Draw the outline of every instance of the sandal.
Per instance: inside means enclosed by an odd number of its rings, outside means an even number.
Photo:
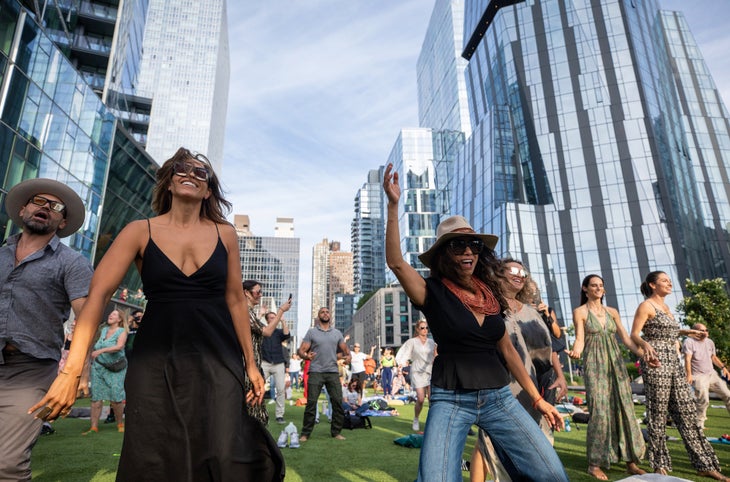
[[[587,473],[593,477],[599,480],[602,480],[607,481],[608,479],[607,475],[603,472],[601,468],[597,466],[593,466],[588,468]]]
[[[82,432],[81,436],[82,435],[85,436],[90,434],[93,433],[98,433],[99,431],[100,430],[96,427],[91,427],[88,431]]]

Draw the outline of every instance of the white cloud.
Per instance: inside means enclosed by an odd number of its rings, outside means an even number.
[[[338,0],[298,1],[273,0],[264,2],[229,2],[229,41],[231,49],[231,79],[223,179],[236,213],[250,214],[253,233],[272,236],[276,216],[294,217],[296,236],[301,238],[299,313],[300,330],[309,325],[311,289],[311,246],[325,238],[342,241],[343,249],[349,249],[354,195],[366,179],[367,171],[385,163],[401,127],[417,126],[416,62],[433,6],[433,0],[343,2]]]

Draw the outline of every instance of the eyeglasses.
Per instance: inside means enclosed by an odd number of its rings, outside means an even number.
[[[484,247],[483,241],[479,239],[466,239],[463,238],[459,239],[455,239],[451,240],[446,244],[451,252],[456,255],[460,255],[464,254],[467,247],[470,248],[471,252],[478,255]]]
[[[354,348],[360,348],[360,345],[354,345]]]
[[[209,170],[205,167],[197,166],[191,163],[187,162],[179,161],[173,162],[173,173],[178,176],[185,177],[191,174],[194,179],[205,182],[209,182]]]
[[[521,268],[518,268],[513,266],[509,268],[509,274],[514,275],[518,275],[523,278],[526,278],[528,275],[527,271]]]
[[[64,211],[66,207],[62,202],[51,200],[39,195],[35,195],[28,202],[38,206],[42,207],[48,204],[51,211],[58,213],[60,213]]]
[[[419,326],[418,329],[421,330],[428,330],[428,327],[426,326]]]
[[[260,296],[262,294],[262,290],[251,290],[250,293],[255,296]]]

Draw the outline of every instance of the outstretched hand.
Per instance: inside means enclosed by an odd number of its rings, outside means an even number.
[[[70,412],[71,408],[75,402],[79,387],[79,379],[62,371],[56,378],[46,394],[40,401],[28,410],[28,415],[37,412],[34,417],[46,421],[52,421],[60,416],[64,417]]]
[[[397,172],[393,172],[393,167],[392,163],[389,163],[384,172],[383,185],[384,191],[390,203],[394,204],[398,204],[401,194],[399,183],[399,176]]]

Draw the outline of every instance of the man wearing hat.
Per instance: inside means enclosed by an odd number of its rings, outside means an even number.
[[[58,374],[58,365],[64,338],[63,323],[68,319],[71,307],[78,314],[86,298],[92,274],[91,263],[79,253],[61,243],[59,238],[68,236],[76,232],[84,222],[85,208],[79,196],[66,185],[51,179],[34,179],[21,182],[9,191],[5,200],[5,209],[14,224],[22,228],[22,232],[8,238],[0,250],[0,480],[31,480],[30,457],[31,449],[39,435],[45,413],[40,413],[38,418],[28,414],[28,409],[43,397]]]

